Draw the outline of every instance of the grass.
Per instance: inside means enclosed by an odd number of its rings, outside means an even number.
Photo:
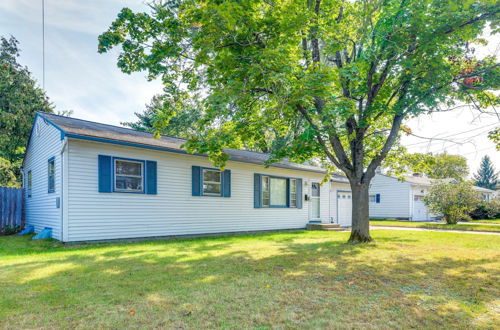
[[[500,321],[500,242],[497,236],[433,232],[373,230],[374,244],[347,245],[348,232],[299,231],[196,239],[153,241],[137,243],[111,243],[80,245],[66,245],[53,241],[32,241],[27,237],[0,237],[0,328],[194,328],[433,328],[496,328]]]
[[[483,223],[496,224],[500,224],[500,219],[482,219],[478,220],[471,220],[468,222],[477,223]]]
[[[469,224],[461,223],[452,225],[443,223],[412,222],[407,221],[387,220],[370,220],[370,226],[381,226],[404,227],[418,228],[437,229],[459,230],[468,231],[481,231],[496,232],[500,232],[500,226],[493,226],[485,224],[484,225],[478,224]]]

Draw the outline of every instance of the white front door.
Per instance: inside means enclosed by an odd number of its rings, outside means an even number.
[[[429,219],[428,210],[423,200],[423,195],[414,195],[413,206],[413,215],[412,220],[417,221],[422,221],[427,220]]]
[[[348,226],[346,227],[352,226],[352,193],[348,192],[338,191],[337,194],[337,207],[338,223],[342,226]]]
[[[311,185],[311,217],[310,215],[311,220],[320,220],[320,184],[316,182],[312,182]]]

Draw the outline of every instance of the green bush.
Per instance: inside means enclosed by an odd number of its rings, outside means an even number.
[[[467,182],[443,182],[437,184],[430,188],[429,193],[424,197],[424,201],[432,213],[441,214],[446,223],[451,224],[455,224],[460,220],[469,220],[470,218],[469,214],[473,211],[480,202],[480,198],[478,193],[472,189],[471,183]]]
[[[492,199],[494,200],[484,201],[480,202],[476,208],[470,213],[470,217],[473,219],[496,219],[500,218],[500,200],[496,199]]]
[[[2,231],[0,232],[4,235],[12,235],[17,233],[21,231],[21,226],[14,226],[10,227],[10,226],[8,227],[4,227]]]

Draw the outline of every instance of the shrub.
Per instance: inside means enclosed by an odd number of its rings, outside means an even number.
[[[455,224],[460,220],[470,220],[469,214],[476,208],[480,201],[480,197],[478,193],[472,189],[471,183],[467,182],[441,182],[430,188],[429,193],[424,197],[424,201],[432,213],[441,214],[446,223],[451,224]]]
[[[21,228],[21,226],[11,226],[13,227],[8,226],[6,228],[5,226],[1,232],[4,235],[12,235],[17,233],[20,232]]]
[[[470,213],[470,217],[473,219],[496,219],[500,218],[500,200],[496,199],[492,199],[494,200],[480,202],[476,208]]]

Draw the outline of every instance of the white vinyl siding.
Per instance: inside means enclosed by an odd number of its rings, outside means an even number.
[[[57,207],[57,199],[61,197],[61,157],[60,152],[62,145],[61,132],[38,116],[28,149],[23,166],[23,172],[26,177],[31,170],[31,197],[26,198],[25,209],[26,225],[33,225],[37,233],[47,227],[52,228],[52,236],[57,239],[61,239],[61,209]],[[48,162],[51,157],[54,157],[54,192],[49,193],[49,179]]]
[[[254,208],[254,173],[261,173],[265,175],[299,178],[321,182],[323,174],[272,167],[266,168],[258,165],[229,161],[225,168],[231,171],[231,198],[198,198],[192,195],[192,166],[213,167],[206,157],[188,155],[101,143],[70,139],[68,145],[69,152],[68,231],[68,241],[75,241],[211,233],[303,228],[309,220],[309,202],[303,200],[303,208]],[[98,193],[98,179],[97,162],[99,154],[134,159],[148,159],[157,161],[157,185],[158,191],[157,195]],[[321,190],[321,217],[328,219],[328,191]]]
[[[379,174],[377,174],[372,180],[370,190],[370,195],[380,194],[380,203],[370,203],[369,216],[372,218],[411,218],[410,183],[400,181],[395,178]]]

